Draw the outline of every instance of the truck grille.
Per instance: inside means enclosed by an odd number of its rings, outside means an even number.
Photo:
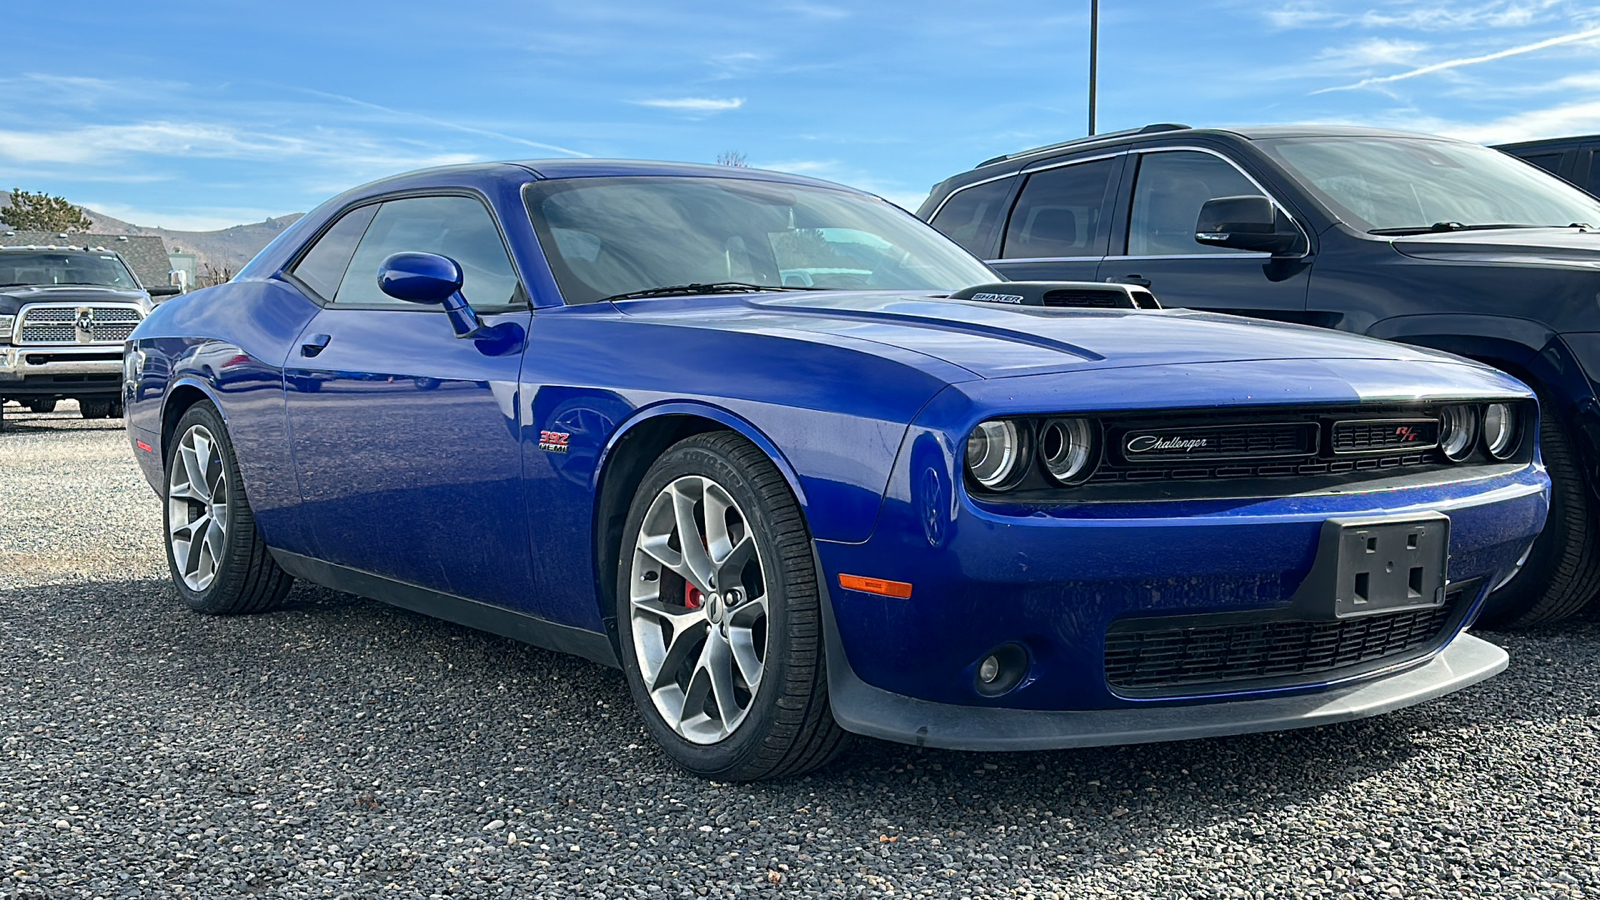
[[[121,306],[98,306],[90,304],[86,305],[35,306],[24,309],[19,330],[19,344],[119,344],[124,342],[142,319],[142,314],[137,308]],[[83,321],[92,323],[92,330],[80,330],[79,310],[88,309],[91,315]]]
[[[1466,584],[1451,587],[1444,604],[1431,609],[1383,613],[1343,620],[1305,621],[1290,620],[1240,621],[1238,614],[1225,614],[1226,622],[1208,624],[1219,616],[1127,620],[1113,624],[1106,637],[1104,665],[1107,682],[1122,694],[1199,693],[1308,682],[1308,676],[1324,676],[1415,656],[1442,641],[1472,596]]]

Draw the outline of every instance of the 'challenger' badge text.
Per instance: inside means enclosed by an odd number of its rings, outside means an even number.
[[[1208,438],[1187,438],[1179,436],[1163,437],[1152,435],[1136,435],[1128,439],[1125,445],[1126,453],[1135,454],[1151,452],[1179,451],[1185,453],[1208,447]]]
[[[549,431],[540,431],[539,450],[554,453],[568,453],[570,433]]]

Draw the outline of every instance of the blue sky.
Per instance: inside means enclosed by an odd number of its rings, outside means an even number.
[[[841,180],[914,208],[932,184],[987,157],[1085,134],[1088,1],[826,3],[411,2],[156,3],[83,6],[10,2],[0,5],[0,187],[48,191],[138,224],[204,230],[306,209],[346,187],[394,172],[453,161],[588,156],[713,161],[721,151],[742,151],[753,165]],[[1214,125],[1318,121],[1403,127],[1489,142],[1600,131],[1600,5],[1591,0],[1288,0],[1101,0],[1100,130],[1164,121]]]

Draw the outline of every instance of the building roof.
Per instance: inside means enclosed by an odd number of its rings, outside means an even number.
[[[169,272],[171,268],[163,238],[153,235],[121,235],[90,233],[69,233],[64,237],[57,233],[0,229],[0,246],[47,246],[102,247],[120,254],[145,287],[164,286],[169,283]]]

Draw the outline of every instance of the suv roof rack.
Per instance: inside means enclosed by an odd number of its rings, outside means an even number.
[[[1144,134],[1158,133],[1182,130],[1188,130],[1191,126],[1174,123],[1153,123],[1137,128],[1098,134],[1088,136],[1008,154],[997,156],[979,163],[973,168],[980,168],[984,166],[1037,153],[1072,147],[1099,141]]]

